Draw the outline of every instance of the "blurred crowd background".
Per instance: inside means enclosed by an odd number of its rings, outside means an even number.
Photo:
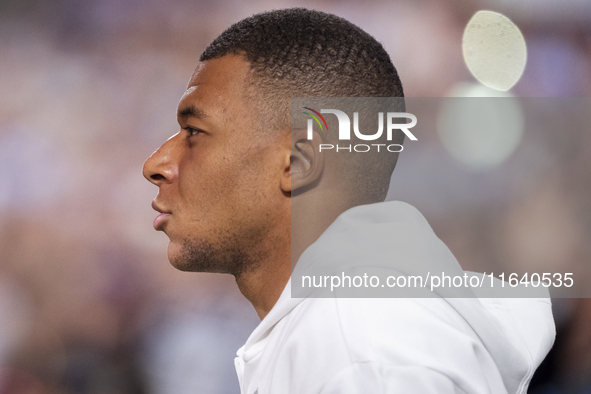
[[[204,47],[232,23],[260,11],[293,6],[303,6],[337,14],[359,25],[384,44],[399,72],[407,96],[444,97],[459,86],[478,84],[464,63],[461,38],[468,20],[480,9],[502,12],[520,28],[527,44],[527,63],[522,77],[510,92],[520,97],[579,97],[589,105],[591,93],[591,0],[481,0],[317,1],[107,0],[0,0],[0,213],[0,394],[239,393],[233,362],[234,354],[258,323],[255,311],[237,290],[232,276],[180,273],[171,267],[166,258],[167,236],[153,231],[150,203],[158,191],[141,176],[142,162],[167,138],[177,131],[175,107]],[[468,168],[448,154],[437,135],[421,136],[420,143],[402,153],[388,197],[417,205],[460,262],[476,268],[482,261],[497,260],[524,267],[539,265],[568,272],[590,264],[591,128],[565,128],[558,126],[543,133],[525,126],[522,142],[507,160],[480,171]],[[558,333],[556,347],[535,376],[530,393],[591,393],[591,305],[588,299],[555,299],[554,310]]]

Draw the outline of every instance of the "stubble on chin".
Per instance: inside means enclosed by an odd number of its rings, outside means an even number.
[[[244,248],[237,246],[237,242],[233,242],[232,238],[227,238],[215,244],[205,239],[198,238],[196,239],[184,239],[182,245],[181,249],[178,254],[170,259],[172,265],[181,271],[215,273],[224,273],[231,274],[238,278],[247,272],[256,268],[260,260],[257,256],[250,253]]]

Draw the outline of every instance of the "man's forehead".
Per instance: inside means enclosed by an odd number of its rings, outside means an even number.
[[[200,63],[196,68],[191,77],[187,87],[187,90],[193,87],[205,85],[215,85],[220,87],[233,88],[242,87],[245,79],[250,69],[250,63],[245,60],[242,56],[236,55],[226,55],[219,58],[207,60]]]
[[[187,101],[190,101],[192,97],[196,96],[195,91],[197,90],[197,86],[189,86],[183,94],[179,103],[179,109],[184,106],[185,106]]]
[[[208,64],[206,60],[206,62],[202,62],[198,64],[191,77],[188,83],[187,87],[187,91],[191,89],[195,90],[194,89],[198,83],[200,72],[201,74],[202,70],[206,68]]]
[[[179,107],[186,105],[190,101],[202,99],[207,99],[208,102],[220,100],[235,100],[241,97],[244,87],[245,79],[250,69],[249,63],[240,56],[236,55],[227,55],[219,58],[207,60],[201,63],[197,66],[179,103]]]

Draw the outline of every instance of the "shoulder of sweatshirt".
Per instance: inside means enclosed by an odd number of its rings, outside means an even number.
[[[353,363],[366,362],[379,362],[388,363],[407,362],[423,351],[438,359],[451,356],[450,351],[443,354],[437,353],[450,347],[457,349],[460,342],[471,347],[479,344],[479,337],[468,323],[446,300],[439,298],[310,298],[305,300],[295,309],[290,331],[296,334],[299,340],[306,338],[312,341],[326,341],[325,346],[329,346],[339,339],[341,345],[347,347],[349,360]],[[425,361],[422,355],[420,362]],[[315,346],[323,346],[321,342]]]
[[[398,371],[419,370],[426,371],[448,380],[454,387],[467,392],[524,392],[535,369],[552,344],[553,334],[542,340],[545,345],[540,346],[541,338],[533,338],[529,347],[524,337],[533,334],[512,325],[511,316],[524,312],[535,318],[531,324],[539,324],[539,315],[548,314],[550,300],[500,300],[456,299],[452,301],[439,298],[401,298],[369,299],[337,298],[310,298],[299,304],[292,312],[285,331],[283,351],[294,351],[290,356],[293,365],[333,365],[332,371],[342,371],[363,365],[366,372],[371,365],[371,377],[380,372],[394,379]],[[316,359],[314,363],[306,362],[312,358]],[[553,322],[552,328],[544,331],[553,333]],[[514,317],[522,320],[523,316]]]

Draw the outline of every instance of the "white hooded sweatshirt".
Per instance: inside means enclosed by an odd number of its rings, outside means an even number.
[[[555,331],[549,298],[321,298],[291,298],[291,279],[276,304],[238,351],[235,363],[242,394],[308,394],[463,393],[470,394],[525,393],[534,372],[553,344]],[[392,260],[392,242],[395,246],[396,257],[408,260],[437,257],[443,266],[459,265],[449,250],[435,235],[421,214],[414,207],[401,202],[394,201],[356,207],[342,214],[317,241],[302,254],[296,269],[313,265],[315,261],[327,259],[326,250],[340,250],[339,259],[352,259],[362,251],[365,259],[382,261],[385,255]],[[364,240],[392,241],[382,247],[376,247],[376,242],[358,242]]]

